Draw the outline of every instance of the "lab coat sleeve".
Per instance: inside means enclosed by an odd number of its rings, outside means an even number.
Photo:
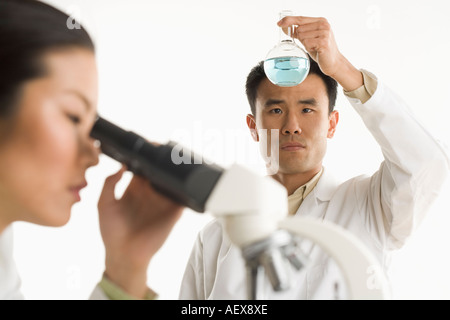
[[[201,288],[205,286],[204,282],[203,255],[203,246],[201,232],[200,232],[196,240],[194,245],[184,273],[180,289],[179,296],[179,300],[205,300],[204,290]]]
[[[180,289],[179,300],[205,300],[209,298],[214,288],[215,278],[219,271],[220,262],[229,250],[231,245],[227,239],[225,242],[223,227],[219,219],[214,219],[207,224],[199,233],[193,248],[185,270]]]
[[[360,185],[356,184],[355,189],[359,211],[370,234],[374,234],[379,246],[388,249],[396,249],[401,247],[420,223],[436,198],[449,174],[450,162],[448,152],[417,120],[404,102],[379,80],[375,94],[363,105],[358,99],[348,98],[379,145],[385,159],[376,173],[369,179],[360,179]]]
[[[101,280],[94,289],[90,296],[90,300],[138,300],[137,298],[131,295],[124,291],[121,287],[117,285],[113,282],[104,274]],[[154,291],[147,287],[147,292],[143,300],[155,300],[159,297]]]

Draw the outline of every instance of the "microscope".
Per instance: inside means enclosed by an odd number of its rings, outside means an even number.
[[[290,282],[288,268],[301,269],[307,267],[308,259],[298,247],[298,237],[307,238],[317,244],[331,256],[340,268],[346,282],[349,299],[364,299],[373,300],[389,298],[389,288],[381,267],[374,257],[357,238],[343,228],[329,222],[302,217],[287,217],[288,210],[286,189],[278,182],[267,176],[262,176],[238,164],[225,168],[212,164],[194,162],[196,155],[174,142],[161,145],[151,143],[132,131],[127,131],[99,116],[96,121],[91,132],[91,137],[99,141],[102,153],[126,165],[131,172],[147,179],[156,190],[177,202],[199,213],[208,213],[221,220],[227,235],[233,244],[240,248],[246,265],[247,281],[247,296],[249,300],[263,299],[259,285],[262,277],[266,275],[275,291],[285,290],[290,287]]]

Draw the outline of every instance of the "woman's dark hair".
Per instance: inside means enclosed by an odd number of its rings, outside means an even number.
[[[264,71],[264,61],[261,61],[251,70],[247,78],[246,85],[246,92],[251,111],[254,116],[256,113],[256,103],[257,91],[260,84],[263,79],[267,79],[266,75]],[[337,93],[337,82],[332,78],[324,74],[321,70],[318,64],[310,57],[310,67],[309,74],[315,74],[319,76],[323,81],[326,87],[328,97],[329,101],[329,113],[333,112],[336,101]]]
[[[80,26],[76,24],[74,29],[73,19],[66,14],[51,6],[36,0],[0,0],[0,118],[11,114],[23,83],[28,80],[43,76],[47,73],[42,60],[43,54],[52,49],[73,46],[86,48],[94,52],[94,44],[87,32]]]

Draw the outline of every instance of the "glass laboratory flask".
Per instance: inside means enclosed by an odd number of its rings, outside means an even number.
[[[293,29],[291,25],[288,29],[286,34],[280,27],[279,43],[267,53],[264,63],[264,71],[269,80],[276,85],[283,87],[291,87],[299,84],[308,76],[310,65],[309,57],[305,50],[295,43],[293,36]],[[280,20],[287,16],[292,16],[292,12],[289,10],[284,10],[280,12]]]

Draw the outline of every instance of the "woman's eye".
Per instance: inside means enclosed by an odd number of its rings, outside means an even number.
[[[75,124],[79,124],[81,122],[81,118],[78,116],[69,114],[67,115],[70,120]]]

